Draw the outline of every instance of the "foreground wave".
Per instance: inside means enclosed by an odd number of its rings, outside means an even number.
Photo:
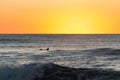
[[[29,64],[18,66],[4,66],[0,68],[0,80],[120,80],[120,72],[118,71],[109,70],[107,69],[108,70],[103,69],[87,68],[71,68],[58,65],[51,63],[42,64],[40,63],[31,63],[33,64]]]

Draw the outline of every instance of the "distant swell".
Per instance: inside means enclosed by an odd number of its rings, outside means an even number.
[[[71,68],[58,65],[52,63],[44,64],[37,63],[33,63],[33,64],[24,65],[16,67],[5,66],[0,68],[0,80],[120,80],[120,72],[118,71],[98,69],[90,68],[92,69],[86,68]]]
[[[31,41],[28,39],[0,39],[0,42],[3,43],[7,42],[12,43],[17,43],[15,42],[22,43],[29,43]]]
[[[120,55],[120,49],[108,48],[100,48],[96,49],[87,50],[89,51],[93,54],[97,54],[106,55]]]

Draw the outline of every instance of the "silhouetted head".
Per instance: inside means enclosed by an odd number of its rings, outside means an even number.
[[[45,49],[48,50],[49,50],[49,48]]]

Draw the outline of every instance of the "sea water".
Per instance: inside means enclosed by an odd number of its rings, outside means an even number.
[[[14,34],[10,35],[5,34],[7,35],[0,35],[0,80],[33,80],[34,76],[23,78],[24,74],[23,73],[27,74],[27,76],[29,76],[33,74],[36,75],[37,74],[36,69],[40,69],[42,72],[43,65],[51,63],[55,64],[72,68],[84,68],[111,69],[116,71],[120,71],[120,35],[118,34],[115,35],[111,34],[107,35],[107,34],[102,35],[98,34],[80,34],[58,35],[51,35],[29,34],[20,34],[22,35]],[[11,75],[12,74],[16,74],[17,75],[16,78]],[[30,71],[34,72],[29,75]],[[42,76],[44,74],[38,74]],[[41,80],[39,79],[34,79],[35,80]],[[48,48],[49,48],[49,50],[45,50]],[[35,64],[34,66],[30,64]],[[27,69],[26,67],[25,65],[27,65]]]

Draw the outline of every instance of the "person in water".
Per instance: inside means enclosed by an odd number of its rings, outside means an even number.
[[[50,51],[49,50],[49,48],[48,48],[46,49],[45,50]],[[44,50],[43,48],[38,50]]]

